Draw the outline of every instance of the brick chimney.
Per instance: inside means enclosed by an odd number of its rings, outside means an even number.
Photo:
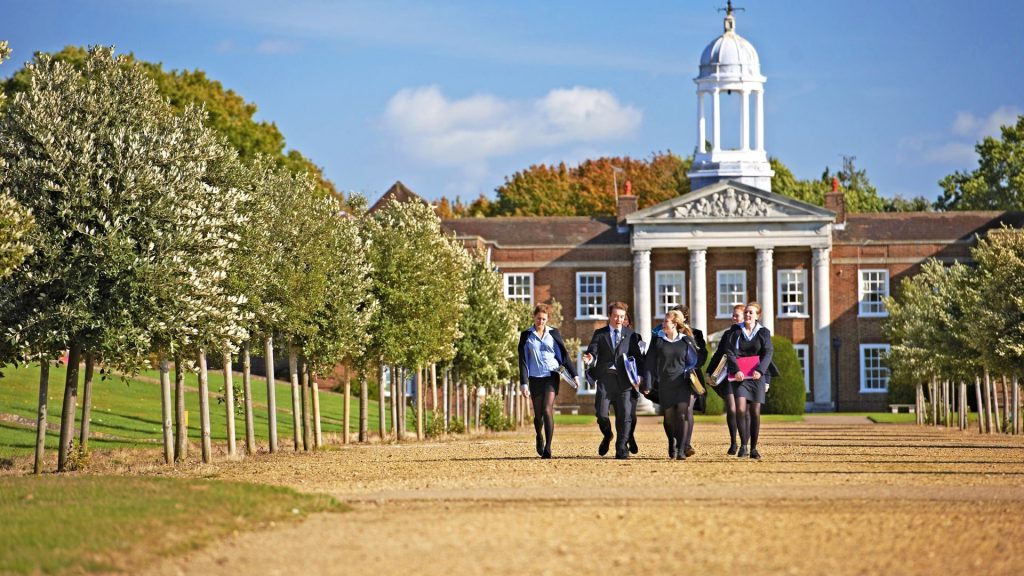
[[[832,181],[832,192],[824,195],[824,208],[836,213],[835,224],[844,224],[846,217],[845,194],[839,188],[839,183],[838,179],[834,177]]]
[[[625,184],[625,189],[624,194],[618,197],[617,214],[617,223],[624,224],[625,217],[638,210],[638,198],[632,194],[632,189],[631,182],[627,180]]]

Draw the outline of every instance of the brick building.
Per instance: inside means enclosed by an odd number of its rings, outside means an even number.
[[[822,208],[771,192],[772,173],[764,147],[763,88],[765,81],[754,46],[737,34],[731,10],[725,17],[724,32],[703,51],[697,79],[698,106],[697,149],[690,177],[693,192],[638,211],[635,196],[619,197],[617,218],[555,217],[475,218],[444,220],[443,225],[469,246],[484,253],[504,276],[506,296],[533,304],[557,299],[563,306],[562,335],[588,343],[593,330],[605,324],[608,303],[619,300],[629,303],[633,326],[646,338],[668,309],[681,302],[690,304],[692,324],[714,340],[728,326],[733,304],[756,300],[762,304],[762,323],[793,342],[803,369],[808,410],[886,410],[889,375],[884,359],[889,346],[880,329],[887,314],[883,301],[904,277],[915,274],[926,259],[970,261],[970,247],[992,227],[1024,225],[1024,213],[972,212],[940,213],[846,214],[842,191],[834,188]],[[593,390],[585,384],[578,392],[563,386],[557,404],[579,406],[582,412],[593,412]],[[739,97],[738,127],[723,126],[721,107]],[[738,147],[727,148],[719,143],[726,128],[738,130]]]

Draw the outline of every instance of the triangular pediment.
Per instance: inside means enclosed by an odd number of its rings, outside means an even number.
[[[836,214],[821,207],[734,181],[724,181],[712,184],[686,194],[630,214],[625,218],[628,224],[672,222],[741,221],[749,220],[768,221],[815,221],[832,222]]]

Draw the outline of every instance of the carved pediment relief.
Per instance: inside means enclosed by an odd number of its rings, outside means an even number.
[[[725,189],[679,205],[664,213],[662,217],[681,218],[711,218],[734,217],[763,217],[795,215],[800,213],[787,206],[765,200],[760,196],[731,188]]]

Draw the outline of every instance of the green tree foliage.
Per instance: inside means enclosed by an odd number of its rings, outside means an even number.
[[[363,232],[372,271],[372,293],[378,305],[370,324],[367,354],[386,363],[414,367],[430,362],[440,362],[455,357],[455,343],[461,336],[459,322],[466,305],[465,273],[471,262],[468,254],[455,240],[444,235],[440,227],[440,221],[431,208],[419,202],[391,202],[366,218]]]
[[[780,376],[772,378],[766,397],[764,413],[769,414],[786,414],[799,415],[804,413],[806,396],[802,370],[792,342],[784,337],[772,335],[773,361],[780,372]]]
[[[979,265],[977,277],[978,305],[969,315],[970,334],[985,365],[997,373],[1024,376],[1024,230],[1004,228],[989,233],[972,251],[972,255]]]
[[[467,306],[464,310],[459,325],[461,336],[456,343],[456,353],[453,365],[463,377],[484,383],[493,383],[510,376],[516,363],[516,346],[518,342],[518,326],[520,318],[514,303],[505,300],[501,275],[493,270],[482,259],[474,258],[466,273]]]
[[[31,247],[22,240],[32,226],[33,220],[29,211],[20,205],[9,193],[0,188],[0,280],[9,274],[20,264],[31,251]],[[10,51],[7,41],[0,41],[0,63],[4,62],[10,55]],[[2,110],[4,99],[4,95],[0,92],[0,110]],[[4,162],[0,157],[0,163]]]
[[[221,335],[237,334],[238,326],[230,318],[239,299],[226,291],[222,280],[235,239],[222,231],[235,221],[239,191],[218,188],[212,167],[231,160],[233,153],[214,133],[203,127],[201,111],[191,107],[179,116],[162,99],[145,73],[122,57],[115,58],[109,48],[92,49],[83,66],[74,67],[43,54],[25,68],[32,89],[15,95],[6,107],[0,130],[0,154],[5,162],[2,175],[3,186],[32,211],[38,224],[27,238],[36,249],[14,275],[0,285],[0,316],[10,339],[31,350],[55,355],[75,341],[115,364],[137,365],[153,347],[154,332],[192,341],[211,323],[219,325]]]
[[[978,167],[970,172],[958,171],[942,179],[939,183],[944,192],[935,203],[938,210],[1024,210],[1024,115],[1019,115],[1015,125],[1001,127],[1001,139],[987,137],[975,146],[978,157]]]
[[[236,150],[243,160],[250,161],[261,155],[272,159],[277,164],[297,173],[310,173],[319,183],[319,187],[331,193],[337,194],[333,184],[323,177],[322,170],[296,150],[285,151],[285,138],[274,123],[254,120],[258,107],[232,90],[225,88],[220,82],[209,78],[202,70],[184,71],[164,71],[161,63],[153,63],[137,60],[132,54],[123,59],[126,64],[138,63],[157,84],[160,95],[169,100],[173,108],[180,113],[187,108],[197,106],[205,108],[207,125],[225,137]],[[53,59],[81,68],[88,58],[88,50],[75,46],[68,46],[52,55]],[[17,72],[4,83],[4,91],[9,95],[27,90],[30,84],[28,75],[24,69]]]

